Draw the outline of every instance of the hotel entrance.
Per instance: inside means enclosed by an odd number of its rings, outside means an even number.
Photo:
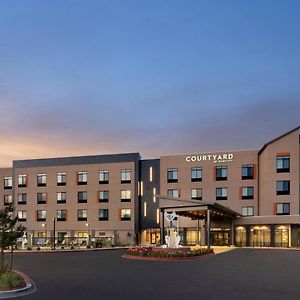
[[[230,245],[230,241],[229,232],[227,231],[215,231],[217,232],[212,231],[211,234],[211,242],[213,246],[228,246]]]

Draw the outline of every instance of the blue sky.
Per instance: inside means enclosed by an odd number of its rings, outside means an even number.
[[[300,124],[300,1],[142,1],[87,1],[0,1],[0,124],[1,128],[0,165],[9,167],[11,159],[140,151],[145,158],[168,154],[237,149],[257,148],[267,141]]]

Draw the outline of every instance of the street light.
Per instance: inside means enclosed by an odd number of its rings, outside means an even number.
[[[54,216],[53,221],[53,250],[57,249],[56,248],[55,241],[55,231],[56,219]]]
[[[88,223],[84,224],[88,227],[88,246],[90,246],[90,224]]]
[[[45,229],[45,243],[44,243],[46,246],[47,232],[47,226],[44,222],[42,225],[42,227],[46,228]]]

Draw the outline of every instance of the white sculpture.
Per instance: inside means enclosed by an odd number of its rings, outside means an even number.
[[[172,223],[176,217],[176,214],[174,210],[172,213],[169,213],[165,212],[165,218],[170,222],[170,226],[168,229],[168,235],[165,236],[165,240],[168,248],[177,248],[179,247],[180,237],[177,233],[179,232],[178,227],[178,220],[177,223],[177,231],[172,227]]]

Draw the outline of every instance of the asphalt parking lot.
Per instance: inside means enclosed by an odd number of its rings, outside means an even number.
[[[188,261],[140,261],[126,260],[121,257],[123,251],[117,250],[108,251],[63,253],[39,253],[15,254],[15,268],[28,274],[37,285],[37,291],[30,295],[21,297],[17,299],[75,299],[103,299],[107,300],[122,299],[228,299],[250,300],[279,299],[300,300],[300,251],[238,249],[198,260]]]

